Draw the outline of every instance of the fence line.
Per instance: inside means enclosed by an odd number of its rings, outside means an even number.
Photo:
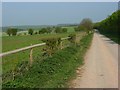
[[[12,54],[23,51],[36,47],[46,45],[46,43],[40,43],[42,44],[37,44],[30,46],[18,49],[11,51],[10,51],[0,54],[0,57],[6,56]]]
[[[4,56],[5,56],[19,52],[23,51],[34,48],[39,46],[43,46],[47,44],[45,43],[39,43],[41,44],[37,44],[29,46],[22,48],[10,51],[6,52],[0,54],[0,58]],[[65,38],[61,38],[61,40],[65,40],[70,38],[71,37],[67,37]]]

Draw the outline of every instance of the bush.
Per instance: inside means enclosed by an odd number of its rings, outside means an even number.
[[[33,29],[29,29],[28,32],[28,34],[33,35]]]
[[[67,32],[67,28],[62,28],[62,33],[66,33]]]
[[[42,41],[46,43],[46,47],[43,49],[48,56],[50,56],[58,49],[59,49],[61,41],[61,38],[57,37],[59,38],[51,38],[43,39]]]
[[[27,33],[24,33],[24,35],[27,35]]]
[[[69,35],[70,38],[68,39],[71,43],[75,43],[76,41],[76,34],[74,33]]]
[[[87,18],[86,18],[82,20],[78,28],[81,29],[85,30],[88,34],[90,30],[91,32],[93,29],[93,24],[91,19]]]
[[[56,33],[66,33],[67,32],[67,28],[56,27],[55,30]]]
[[[49,33],[53,32],[52,31],[51,27],[46,27],[48,28],[41,28],[43,29],[39,30],[39,34]]]
[[[9,27],[6,32],[9,36],[12,34],[12,31]]]
[[[14,36],[17,35],[17,30],[19,29],[15,28],[8,28],[7,32],[6,32],[10,37],[10,35]]]
[[[74,28],[75,32],[86,31],[86,28],[82,26],[79,26]]]
[[[61,27],[56,27],[55,29],[55,33],[61,33],[62,29]]]
[[[38,32],[35,32],[35,34],[38,34]]]

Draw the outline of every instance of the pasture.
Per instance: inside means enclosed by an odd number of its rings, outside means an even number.
[[[21,48],[32,45],[42,43],[42,41],[41,40],[45,38],[56,37],[60,37],[62,38],[67,37],[73,32],[74,32],[73,28],[71,27],[69,28],[70,27],[65,27],[68,28],[68,31],[67,33],[61,33],[57,34],[55,33],[49,34],[45,34],[29,35],[13,36],[3,36],[2,39],[2,52],[5,52]],[[6,73],[12,70],[14,70],[17,65],[17,64],[27,61],[28,63],[29,58],[29,54],[30,50],[28,50],[14,54],[6,56],[2,58],[3,64],[3,73]],[[38,48],[34,48],[33,53],[33,59],[36,60],[37,60],[38,56],[39,58],[41,57],[42,59],[42,52],[41,52],[43,47],[36,47]]]
[[[44,34],[30,35],[24,35],[22,34],[27,33],[27,31],[21,31],[17,33],[19,34],[20,33],[23,35],[18,36],[20,35],[16,36],[4,36],[6,34],[7,33],[3,32],[4,33],[3,37],[2,38],[2,52],[4,52],[8,51],[13,50],[27,46],[31,46],[29,45],[33,44],[31,45],[36,44],[43,42],[40,40],[44,38],[54,37],[52,36],[59,37],[67,37],[70,33],[74,32],[74,27],[61,27],[63,28],[67,28],[68,30],[67,31],[69,32],[65,33],[57,34],[56,33],[48,34]],[[37,31],[36,29],[35,31]]]
[[[19,36],[7,37],[3,37],[3,42],[2,40],[3,44],[2,42],[3,48],[2,46],[3,52],[4,52],[8,51],[13,50],[24,47],[29,46],[32,44],[32,45],[35,44],[42,43],[41,39],[45,38],[56,37],[66,37],[70,34],[67,33],[65,34],[49,34],[39,35],[35,35],[29,36],[31,35],[23,36]],[[28,61],[29,59],[29,54],[30,50],[25,50],[27,51],[17,53],[15,54],[10,55],[3,57],[3,73],[4,71],[6,72],[10,70],[10,69],[14,69],[16,67],[17,63],[21,63],[23,61]],[[35,60],[38,56],[39,58],[41,54],[41,51],[42,47],[38,47],[34,49],[33,53],[33,57]]]

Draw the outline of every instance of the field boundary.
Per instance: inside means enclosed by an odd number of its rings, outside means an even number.
[[[24,51],[29,49],[33,49],[33,48],[46,45],[46,43],[39,43],[41,44],[37,44],[29,46],[22,48],[10,51],[6,52],[0,54],[0,57],[2,57],[12,54]],[[62,41],[65,40],[69,39],[71,37],[67,37],[65,38],[61,38]]]
[[[50,88],[48,87],[55,88],[64,88],[68,87],[68,83],[71,78],[73,78],[76,73],[76,71],[77,67],[83,64],[83,57],[85,54],[86,50],[87,50],[92,37],[92,33],[91,35],[85,35],[80,41],[78,45],[73,44],[72,43],[70,47],[66,48],[62,49],[64,50],[59,50],[59,51],[52,55],[52,57],[45,58],[41,63],[40,58],[38,58],[38,61],[34,62],[31,68],[26,72],[27,71],[22,71],[21,74],[16,75],[12,81],[11,79],[9,80],[4,82],[3,84],[3,88],[7,88],[10,87],[15,88],[19,87],[30,88],[36,87],[37,88]],[[81,46],[80,44],[81,42]],[[39,78],[41,79],[38,79]]]

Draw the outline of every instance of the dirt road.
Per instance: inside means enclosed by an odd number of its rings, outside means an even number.
[[[85,63],[82,69],[80,69],[78,68],[77,72],[78,74],[76,79],[72,81],[71,86],[69,87],[76,88],[117,88],[118,86],[118,44],[115,43],[108,38],[107,38],[102,35],[98,33],[95,33],[93,39],[92,44],[85,57]]]

